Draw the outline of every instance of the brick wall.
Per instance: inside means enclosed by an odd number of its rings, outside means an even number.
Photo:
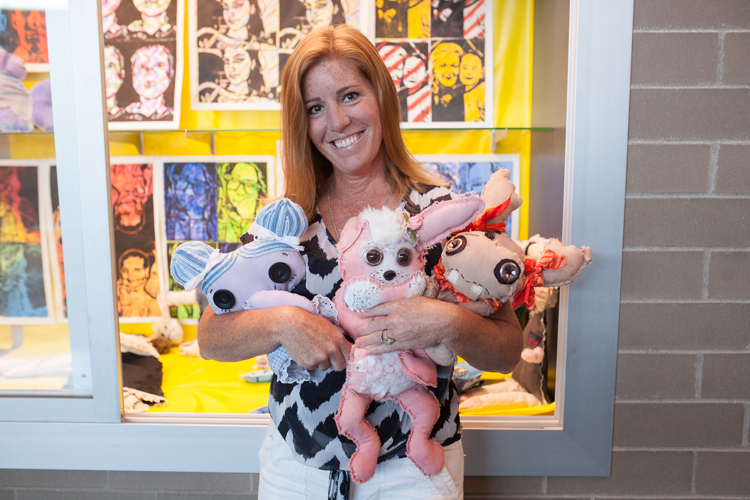
[[[636,0],[622,290],[612,476],[608,478],[510,477],[466,477],[466,499],[556,498],[587,499],[603,498],[674,499],[750,498],[750,326],[750,80],[750,0]],[[123,472],[0,470],[0,500],[209,500],[255,499],[257,475]]]

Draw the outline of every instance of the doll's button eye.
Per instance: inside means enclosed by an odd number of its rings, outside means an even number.
[[[272,265],[269,270],[269,277],[273,282],[278,283],[284,283],[288,281],[291,277],[291,270],[287,263],[279,262]]]
[[[462,251],[466,246],[466,237],[459,235],[449,241],[446,246],[446,255],[453,255],[458,253]]]
[[[485,232],[485,235],[488,239],[493,240],[495,239],[495,233],[493,232],[487,231],[489,232]]]
[[[213,295],[212,299],[215,305],[221,309],[229,309],[234,306],[235,302],[235,298],[232,292],[228,290],[224,289],[220,289]]]
[[[378,248],[372,248],[366,251],[365,258],[367,263],[373,266],[378,265],[382,262],[383,258],[383,254]]]
[[[495,278],[502,284],[508,285],[516,282],[520,276],[521,270],[517,263],[508,259],[502,259],[497,265],[494,270]]]
[[[397,254],[397,261],[400,266],[405,267],[411,264],[412,260],[412,251],[406,248],[400,248]]]

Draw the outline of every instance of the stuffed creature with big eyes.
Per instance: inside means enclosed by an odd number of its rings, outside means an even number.
[[[172,276],[189,291],[200,286],[213,310],[219,315],[241,310],[260,309],[283,305],[297,306],[311,313],[324,316],[336,325],[335,308],[330,300],[318,295],[312,300],[290,292],[305,276],[306,267],[300,252],[299,238],[307,231],[308,224],[303,209],[295,203],[285,198],[281,198],[260,209],[248,233],[253,237],[252,241],[231,252],[223,254],[203,242],[187,242],[180,245],[172,256],[171,268]],[[270,367],[283,383],[310,381],[310,373],[292,360],[281,346],[268,355]]]
[[[333,299],[341,326],[356,340],[359,326],[373,319],[362,317],[359,312],[385,302],[422,295],[428,280],[424,271],[426,250],[475,219],[484,210],[484,203],[477,195],[436,203],[413,217],[399,210],[368,208],[346,223],[337,246],[343,283]],[[379,355],[368,355],[366,350],[355,345],[350,352],[345,383],[335,419],[339,432],[355,442],[357,449],[350,459],[349,466],[352,479],[359,483],[369,480],[374,474],[381,445],[378,435],[364,417],[371,401],[394,400],[413,418],[406,454],[425,475],[433,475],[442,470],[444,464],[443,447],[429,436],[439,416],[439,403],[427,386],[435,387],[437,383],[436,361],[440,364],[452,364],[455,356],[443,347],[394,351]]]
[[[512,298],[514,309],[525,303],[530,310],[534,307],[535,297],[534,287],[555,287],[570,284],[592,259],[592,250],[587,247],[563,246],[558,239],[544,239],[537,258],[527,258],[522,248],[505,234],[505,222],[512,211],[520,207],[523,202],[514,189],[509,170],[501,169],[491,176],[480,195],[488,208],[467,228],[451,237],[445,246],[439,263],[435,268],[433,288],[426,293],[443,300],[459,304],[485,316],[495,313],[502,303]]]

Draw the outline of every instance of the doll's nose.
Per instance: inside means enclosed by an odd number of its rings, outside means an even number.
[[[391,270],[384,272],[383,277],[388,281],[389,281],[393,280],[396,276],[396,272]]]

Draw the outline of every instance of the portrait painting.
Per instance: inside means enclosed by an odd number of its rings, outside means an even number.
[[[165,205],[166,239],[180,241],[216,241],[218,237],[216,167],[216,163],[193,162],[195,163],[166,163],[164,167]]]
[[[495,155],[417,155],[417,159],[427,168],[438,175],[441,179],[449,183],[451,188],[454,193],[466,194],[471,193],[480,194],[490,176],[502,168],[511,171],[510,178],[516,186],[516,192],[521,193],[520,176],[520,156],[511,154],[497,154]],[[506,223],[506,233],[517,240],[519,232],[519,224],[518,209],[511,214]]]
[[[46,19],[44,11],[38,10],[25,10],[3,9],[0,13],[0,45],[7,51],[21,58],[25,62],[27,72],[49,72],[49,65],[46,24]]]
[[[200,316],[200,307],[196,304],[182,304],[184,305],[170,306],[170,316],[182,320],[198,320]],[[174,251],[182,242],[168,241],[167,244],[167,263],[168,269],[171,268],[171,262]],[[173,279],[171,273],[168,273],[168,287],[169,291],[184,291],[184,287]],[[216,247],[216,244],[211,242],[205,242],[211,246]]]
[[[360,7],[361,0],[189,0],[189,29],[191,100],[193,109],[229,110],[233,109],[256,110],[279,110],[280,79],[286,59],[302,38],[315,27],[327,25],[348,24],[364,30],[363,11]]]
[[[157,317],[161,315],[156,299],[160,289],[160,281],[158,261],[156,253],[156,240],[153,193],[153,165],[149,163],[139,163],[131,164],[112,162],[111,167],[111,182],[115,243],[115,257],[117,261],[117,276],[118,310],[121,318],[146,318]]]
[[[4,163],[0,165],[0,324],[37,324],[54,322],[52,303],[51,284],[47,262],[46,237],[41,228],[39,167],[35,165],[9,165]]]
[[[110,129],[119,130],[136,128],[143,129],[177,128],[179,124],[179,110],[182,75],[182,2],[175,0],[102,0],[106,102]]]
[[[262,207],[263,198],[268,196],[267,164],[259,162],[237,162],[233,163],[217,163],[218,199],[218,242],[236,243],[240,241],[240,236],[247,231],[254,220],[257,213]]]
[[[57,168],[53,164],[49,169],[49,177],[51,208],[51,224],[48,232],[49,252],[51,259],[51,264],[56,308],[58,321],[67,321],[67,299],[65,283],[65,278],[63,254],[61,218],[57,173]]]
[[[375,0],[376,46],[391,75],[398,92],[402,111],[401,120],[404,128],[473,128],[490,126],[492,122],[492,44],[485,41],[492,40],[492,3],[488,0]]]

